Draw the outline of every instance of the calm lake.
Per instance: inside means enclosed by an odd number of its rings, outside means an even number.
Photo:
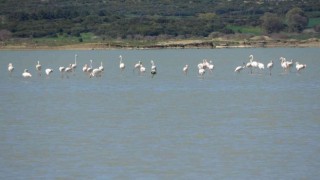
[[[33,51],[0,51],[0,179],[319,179],[320,172],[320,48],[249,48],[247,49],[186,49],[152,50]],[[250,74],[249,69],[245,69],[239,74],[234,72],[234,68],[248,61],[250,53],[257,60],[266,64],[271,60],[275,61],[271,77],[268,69]],[[290,72],[284,73],[279,60],[280,56],[308,65],[298,74],[294,65]],[[83,64],[90,64],[91,58],[93,68],[99,67],[101,60],[105,69],[101,78],[89,78],[82,70]],[[197,66],[204,58],[212,60],[215,67],[211,74],[208,70],[203,78],[199,77]],[[74,63],[74,54],[77,54],[77,71],[62,78],[58,68]],[[140,59],[148,71],[144,75],[133,71],[133,67]],[[152,78],[150,72],[150,59],[156,63],[158,73]],[[122,55],[126,68],[122,73],[119,68],[119,55]],[[33,78],[24,79],[21,75],[24,69],[28,69]],[[35,68],[38,60],[43,67],[40,77]],[[186,75],[181,71],[185,64],[189,64],[189,73]],[[8,73],[7,66],[11,62],[15,68],[12,74]],[[44,69],[51,68],[55,71],[47,78]]]

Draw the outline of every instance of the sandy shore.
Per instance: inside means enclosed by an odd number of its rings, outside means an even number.
[[[219,39],[213,40],[174,40],[156,43],[152,45],[140,46],[137,47],[128,45],[124,46],[118,45],[111,45],[108,43],[81,43],[69,45],[59,46],[44,46],[24,44],[16,45],[0,45],[0,50],[92,50],[115,49],[167,49],[199,48],[208,48],[212,49],[217,48],[259,48],[263,47],[267,48],[282,47],[320,47],[320,40],[313,38],[306,40],[272,40],[260,39],[251,41],[243,40],[244,41],[224,40]]]

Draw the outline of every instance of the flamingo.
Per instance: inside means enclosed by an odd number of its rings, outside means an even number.
[[[61,78],[63,78],[63,74],[65,70],[65,67],[61,66],[60,68],[59,66],[59,70],[61,74]]]
[[[237,66],[234,71],[235,72],[240,73],[240,71],[242,71],[246,66],[244,62],[243,65],[244,66]]]
[[[53,69],[47,68],[45,71],[45,72],[47,75],[48,77],[53,71]]]
[[[203,69],[204,69],[208,68],[209,64],[207,60],[208,59],[203,59],[202,65],[203,63]]]
[[[96,68],[94,69],[93,69],[89,76],[90,78],[93,77],[101,77],[102,70],[99,69],[101,68]]]
[[[33,76],[28,72],[28,69],[25,69],[23,73],[22,72],[22,76],[25,78],[29,78]]]
[[[303,69],[306,68],[306,64],[301,64],[298,62],[296,62],[296,68],[298,72],[301,72],[299,71]]]
[[[99,67],[99,69],[101,72],[105,70],[104,69],[102,61],[101,62],[101,63]]]
[[[89,74],[93,71],[92,67],[92,63],[93,61],[94,60],[90,59],[90,66],[88,67],[86,72],[90,73]]]
[[[73,72],[72,71],[72,64],[69,64],[69,66],[65,68],[64,72],[68,73],[67,74],[67,79],[69,77],[68,74],[69,73]]]
[[[13,63],[9,63],[8,66],[8,70],[10,74],[11,75],[14,69],[13,65],[11,64]]]
[[[198,69],[204,69],[204,67],[203,63],[199,63],[198,65]]]
[[[36,68],[37,72],[38,70],[38,75],[41,76],[41,67],[42,67],[39,61],[37,61]]]
[[[72,66],[71,67],[72,71],[76,71],[75,70],[77,66],[77,54],[75,54],[75,63],[70,65]]]
[[[251,63],[252,68],[258,68],[258,62],[253,60],[254,59],[252,54],[251,56],[250,54],[249,58]],[[251,69],[251,73],[252,75],[252,71]]]
[[[258,67],[260,70],[264,70],[264,64],[260,62],[256,62],[258,63]]]
[[[65,68],[65,70],[63,71],[68,72],[72,72],[72,64],[69,64],[69,66]]]
[[[151,69],[152,79],[153,77],[153,76],[157,73],[155,64],[154,63],[152,59],[151,62]]]
[[[183,72],[187,75],[188,71],[188,64],[186,64],[183,68]]]
[[[198,72],[201,77],[204,77],[205,71],[205,69],[204,68],[200,68]]]
[[[291,61],[287,61],[287,65],[288,65],[289,72],[292,72],[290,71],[292,66],[293,66],[293,60],[291,58]]]
[[[141,61],[137,61],[139,62],[134,65],[133,73],[135,70],[136,69],[140,68],[141,64]]]
[[[122,55],[120,55],[119,58],[120,58],[120,62],[119,67],[121,70],[122,72],[125,68],[125,65],[122,61]]]
[[[85,64],[82,69],[84,71],[82,72],[87,72],[88,66],[89,65]]]
[[[140,67],[139,71],[140,69],[140,73],[144,73],[146,70],[142,63],[141,63]]]
[[[271,71],[273,67],[273,60],[271,60],[267,65],[268,70],[269,68],[270,75],[271,77]]]
[[[209,67],[207,68],[211,71],[209,72],[212,72],[214,68],[214,66],[211,60],[210,61],[207,66]]]
[[[203,62],[198,64],[198,70],[199,68],[198,74],[202,77],[203,77],[205,73],[205,68],[206,70],[207,66],[208,63],[206,59],[203,59]]]
[[[208,59],[203,59],[202,62],[197,65],[198,69],[204,69],[208,68],[209,64],[210,65],[207,60]]]
[[[285,58],[284,57],[280,57],[281,65],[281,66],[284,70],[286,73],[287,71],[289,67],[289,66]]]

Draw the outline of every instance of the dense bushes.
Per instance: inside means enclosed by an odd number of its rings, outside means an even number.
[[[286,30],[294,32],[301,32],[306,26],[308,22],[308,18],[304,10],[315,18],[320,17],[320,5],[315,0],[293,1],[248,1],[202,0],[204,1],[195,0],[188,1],[152,0],[124,0],[120,1],[110,0],[94,0],[90,1],[86,0],[79,0],[75,1],[67,0],[43,1],[27,0],[22,1],[16,0],[5,1],[0,1],[0,30],[5,29],[12,33],[12,37],[54,37],[58,34],[67,34],[71,36],[79,37],[81,33],[93,32],[96,35],[106,38],[161,37],[206,37],[215,32],[219,32],[228,34],[241,33],[241,31],[237,31],[227,28],[229,26],[255,26],[262,27],[266,33],[271,33]]]

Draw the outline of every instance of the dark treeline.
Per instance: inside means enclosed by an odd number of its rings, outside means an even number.
[[[105,38],[120,38],[124,39],[129,38],[160,37],[179,37],[183,38],[192,37],[208,37],[212,32],[229,33],[235,33],[232,29],[228,29],[228,26],[260,26],[268,33],[283,31],[302,31],[308,23],[308,18],[316,18],[320,17],[320,5],[318,0],[262,0],[258,1],[254,0],[241,1],[237,0],[128,0],[26,0],[22,1],[18,0],[0,0],[0,30],[4,30],[11,33],[12,37],[19,37],[23,38],[36,37],[55,37],[62,34],[79,37],[81,33],[91,32],[98,36]],[[292,13],[288,15],[289,11],[293,11]]]

